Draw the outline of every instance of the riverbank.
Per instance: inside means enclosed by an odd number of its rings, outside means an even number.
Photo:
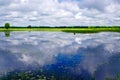
[[[24,28],[20,27],[16,28],[13,27],[8,29],[4,28],[0,28],[0,32],[7,31],[48,31],[61,32],[65,32],[78,33],[90,33],[103,32],[120,32],[120,28],[116,27],[118,28],[112,27],[114,28],[109,27],[111,28],[107,27],[109,28],[30,28],[22,27]]]

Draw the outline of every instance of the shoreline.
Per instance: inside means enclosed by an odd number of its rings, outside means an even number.
[[[5,28],[0,28],[0,32],[11,31],[9,32],[16,31],[44,31],[57,32],[63,32],[76,33],[91,33],[104,32],[120,32],[120,28],[116,27],[110,28],[112,27],[102,28],[52,28],[54,27],[50,28],[36,28],[38,27],[34,28],[20,27],[17,28],[15,27],[16,28],[12,27],[7,29]]]

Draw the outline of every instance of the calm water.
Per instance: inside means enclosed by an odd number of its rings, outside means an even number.
[[[36,79],[45,80],[95,80],[93,79],[100,80],[105,80],[106,78],[110,78],[112,79],[118,76],[120,76],[120,33],[105,32],[92,34],[79,34],[67,33],[57,32],[59,33],[53,32],[11,32],[9,37],[9,33],[10,32],[6,33],[7,37],[5,37],[5,33],[1,31],[0,36],[0,77],[6,77],[6,80],[7,79],[11,78],[9,77],[14,75],[13,79],[14,78],[21,78],[19,77],[20,75],[18,74],[24,73],[32,77],[33,80],[38,80]]]

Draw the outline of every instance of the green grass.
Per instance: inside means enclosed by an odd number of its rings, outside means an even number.
[[[67,32],[76,33],[91,33],[104,32],[120,32],[120,28],[86,28],[84,29],[78,29],[74,30],[76,29],[67,30],[63,30],[63,32]]]
[[[11,28],[7,29],[3,28],[0,28],[0,32],[7,31],[46,31],[59,32],[65,32],[78,33],[90,33],[103,32],[120,32],[120,28],[108,28],[110,27],[106,28],[28,28],[22,27],[24,28],[17,27],[19,28]]]

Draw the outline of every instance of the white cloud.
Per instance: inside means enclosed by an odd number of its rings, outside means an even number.
[[[0,25],[2,25],[6,22],[9,22],[13,24],[11,25],[30,25],[28,24],[35,25],[47,25],[51,26],[68,25],[119,25],[120,23],[120,18],[119,20],[120,14],[119,16],[120,12],[119,10],[120,8],[119,4],[119,0],[102,0],[98,1],[94,0],[73,0],[75,1],[69,0],[65,0],[67,1],[61,0],[24,0],[0,0],[0,7],[1,5],[0,12],[0,23],[1,23]]]

